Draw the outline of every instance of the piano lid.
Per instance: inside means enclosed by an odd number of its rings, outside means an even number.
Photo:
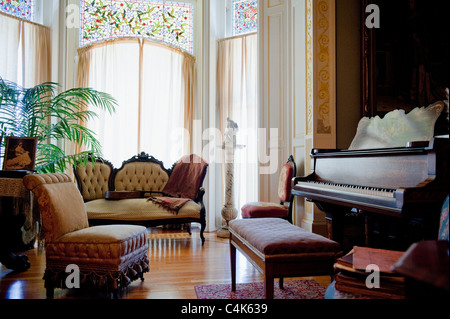
[[[313,149],[310,154],[314,162],[312,166],[315,180],[325,182],[394,189],[401,188],[422,187],[436,181],[448,184],[444,177],[448,175],[448,150],[449,138],[433,138],[427,147],[413,147],[357,150],[327,150]]]

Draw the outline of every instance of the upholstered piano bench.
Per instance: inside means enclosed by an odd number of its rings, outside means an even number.
[[[229,222],[232,291],[236,291],[236,248],[264,275],[265,299],[273,299],[275,278],[280,278],[279,285],[283,290],[283,277],[294,277],[328,275],[333,276],[333,266],[336,259],[343,255],[339,244],[320,235],[309,232],[282,219],[276,218],[256,218],[254,219],[242,219],[234,220]]]

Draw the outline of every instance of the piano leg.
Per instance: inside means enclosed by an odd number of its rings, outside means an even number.
[[[328,238],[337,242],[341,245],[343,251],[346,253],[352,249],[355,245],[360,246],[365,246],[365,223],[364,214],[361,212],[348,207],[326,203],[320,202],[315,202],[315,203],[319,209],[325,212],[327,227],[327,236]]]
[[[346,207],[325,203],[316,203],[317,207],[324,212],[325,212],[325,216],[327,225],[327,237],[330,239],[342,244],[344,240],[344,228],[345,224],[344,220],[345,216],[351,209]]]
[[[344,229],[344,214],[342,213],[343,214],[336,212],[325,212],[326,217],[327,229],[327,237],[337,242],[342,244],[344,236],[343,227]]]

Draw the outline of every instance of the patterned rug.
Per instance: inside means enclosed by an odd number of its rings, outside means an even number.
[[[231,284],[219,284],[201,285],[195,286],[195,289],[198,299],[263,299],[264,291],[264,287],[263,282],[255,282],[257,283],[236,284],[236,292],[231,292]],[[277,279],[274,284],[274,299],[323,299],[325,294],[326,288],[319,284],[313,280],[285,280],[283,291],[279,287]]]

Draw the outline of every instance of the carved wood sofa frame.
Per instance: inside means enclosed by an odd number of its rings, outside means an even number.
[[[121,168],[115,168],[109,161],[102,159],[98,159],[84,164],[80,163],[74,167],[74,175],[78,186],[87,207],[89,202],[97,200],[117,207],[116,203],[122,200],[129,200],[138,199],[145,201],[152,196],[167,196],[164,192],[164,188],[172,173],[176,163],[174,163],[170,169],[165,168],[163,162],[143,152],[123,162]],[[156,217],[149,215],[138,217],[131,215],[129,219],[121,215],[120,219],[116,219],[112,216],[108,217],[95,218],[88,210],[89,225],[116,224],[133,224],[151,227],[173,224],[188,224],[187,230],[191,236],[191,230],[190,223],[195,222],[200,224],[201,228],[200,233],[200,237],[203,245],[205,240],[204,235],[204,231],[206,227],[206,212],[203,200],[205,190],[201,185],[193,202],[200,207],[198,216],[187,216],[170,211],[160,206],[160,211],[167,211],[167,219],[160,215]],[[124,174],[130,173],[126,169],[129,164],[135,164],[138,163],[140,172],[136,171],[134,176],[128,176],[129,181],[133,180],[136,185],[130,186],[131,182],[126,185],[118,183],[118,179]],[[157,175],[152,181],[145,177],[142,170],[155,169]],[[202,177],[202,182],[206,174],[206,168]],[[148,200],[149,205],[157,205]]]

